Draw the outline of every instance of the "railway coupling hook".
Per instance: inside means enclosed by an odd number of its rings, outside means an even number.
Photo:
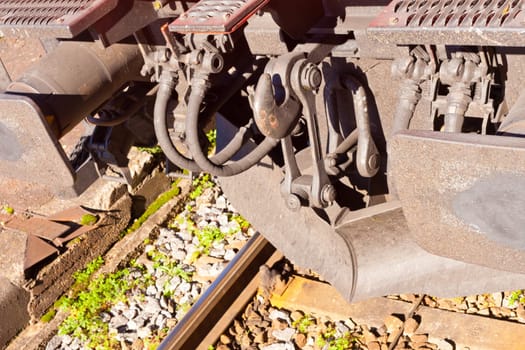
[[[324,208],[330,206],[336,198],[336,192],[325,170],[323,157],[321,149],[315,104],[315,93],[322,83],[322,75],[317,65],[306,58],[304,53],[292,53],[277,58],[269,62],[265,69],[265,73],[261,76],[256,87],[253,103],[254,118],[259,129],[264,135],[281,140],[285,163],[285,175],[281,187],[281,192],[289,209],[298,211],[302,205],[319,208]],[[291,133],[302,115],[306,121],[312,161],[311,174],[302,174],[297,163],[292,143]]]

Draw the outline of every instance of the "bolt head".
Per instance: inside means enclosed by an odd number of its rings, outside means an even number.
[[[292,211],[297,211],[299,210],[301,206],[301,202],[299,197],[298,196],[294,194],[290,194],[286,199],[286,207]]]
[[[322,194],[322,198],[325,203],[329,204],[329,205],[335,201],[337,193],[335,189],[332,185],[326,185],[323,187]]]
[[[368,160],[368,164],[370,168],[375,170],[379,168],[380,160],[380,158],[378,154],[372,154]]]
[[[308,90],[314,90],[319,88],[322,82],[322,75],[320,69],[316,65],[312,63],[308,63],[303,69],[302,73],[301,82],[304,88]]]

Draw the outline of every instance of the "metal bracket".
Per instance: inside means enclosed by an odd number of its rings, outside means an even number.
[[[95,128],[88,147],[92,157],[95,161],[97,171],[101,177],[105,179],[122,183],[129,185],[132,185],[132,177],[128,165],[128,160],[125,151],[127,147],[121,148],[115,148],[115,144],[120,144],[120,142],[114,142],[114,138],[120,133],[116,133],[114,129],[119,127],[99,127],[101,126]],[[109,165],[115,174],[110,176],[107,170]]]
[[[324,160],[320,143],[315,104],[315,92],[321,84],[322,76],[318,67],[306,58],[303,53],[293,53],[278,58],[270,62],[267,66],[257,85],[253,101],[255,119],[260,131],[264,134],[281,140],[285,162],[285,176],[281,186],[281,192],[290,210],[298,210],[305,201],[311,207],[324,208],[330,205],[335,199],[336,194],[324,167]],[[303,175],[298,167],[290,135],[299,120],[301,107],[307,126],[310,145],[312,164],[312,175]]]

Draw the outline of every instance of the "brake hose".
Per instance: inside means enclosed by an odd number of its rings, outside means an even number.
[[[170,74],[163,74],[161,76],[154,107],[154,130],[159,144],[164,153],[169,160],[182,169],[186,169],[192,172],[200,172],[200,170],[196,163],[192,160],[187,158],[178,151],[173,144],[169,134],[166,121],[167,121],[167,106],[173,89],[175,85],[175,78]]]
[[[199,172],[202,170],[195,161],[182,155],[174,146],[169,134],[166,122],[167,116],[167,106],[175,84],[175,77],[168,72],[161,74],[160,80],[154,107],[154,129],[160,146],[168,159],[179,167],[194,172]],[[244,143],[251,135],[250,127],[241,127],[226,147],[222,149],[219,153],[212,157],[212,161],[216,164],[223,164],[234,156],[240,149]],[[198,131],[197,133],[197,144],[198,142]]]
[[[238,174],[248,169],[257,163],[277,145],[278,140],[267,137],[254,149],[241,159],[225,165],[223,164],[215,163],[213,158],[209,159],[204,153],[198,140],[198,123],[200,107],[205,95],[207,87],[208,73],[201,73],[196,74],[191,83],[191,92],[189,97],[186,122],[186,133],[188,141],[188,146],[193,157],[198,166],[204,171],[213,175],[225,177]]]

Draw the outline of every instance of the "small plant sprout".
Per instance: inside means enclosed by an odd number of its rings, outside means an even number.
[[[79,223],[83,226],[91,226],[97,223],[98,219],[98,216],[91,214],[84,214],[81,218]]]
[[[349,331],[339,336],[337,330],[333,327],[328,327],[319,337],[316,342],[318,346],[328,350],[338,350],[359,349],[359,339],[353,335]]]
[[[15,211],[14,212],[14,208],[13,208],[6,204],[7,205],[3,205],[2,210],[5,213],[9,215],[13,215]]]
[[[517,290],[510,293],[509,302],[510,305],[514,305],[517,302],[525,305],[525,290]]]
[[[208,174],[204,173],[199,176],[193,180],[192,184],[193,188],[193,191],[189,194],[191,200],[198,198],[203,193],[205,189],[214,187],[215,185],[210,174]]]
[[[313,325],[315,324],[315,320],[312,316],[308,315],[304,315],[304,316],[298,319],[292,323],[292,326],[297,329],[297,331],[303,334],[307,334],[308,332],[308,328]]]
[[[216,129],[212,129],[206,133],[206,136],[209,143],[208,150],[208,154],[212,154],[214,151],[216,147],[217,130]]]

